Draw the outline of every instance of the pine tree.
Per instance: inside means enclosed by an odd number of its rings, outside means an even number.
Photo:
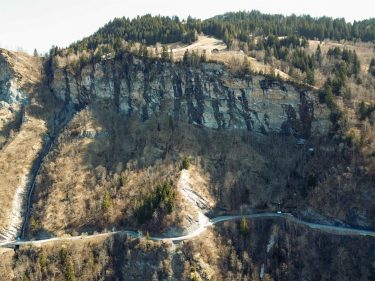
[[[317,62],[320,67],[322,63],[322,53],[321,49],[320,44],[319,44],[316,51],[315,56]]]
[[[113,44],[113,48],[116,53],[117,53],[121,50],[122,46],[122,43],[120,37],[117,37]]]
[[[371,74],[374,78],[375,76],[375,58],[372,58],[371,63],[370,61],[369,71],[368,69],[369,74]]]
[[[306,80],[305,78],[306,83],[311,84],[309,85],[314,85],[315,83],[315,79],[314,70],[309,68],[306,71]]]
[[[360,62],[356,53],[356,52],[355,50],[352,54],[352,74],[353,74],[357,77],[360,71]]]
[[[361,101],[359,108],[359,112],[360,120],[365,120],[366,118],[367,113],[367,109],[365,104],[364,101]]]
[[[225,29],[224,34],[223,40],[225,44],[226,44],[228,49],[229,49],[230,45],[229,47],[229,41],[230,41],[228,29]]]
[[[186,65],[190,65],[190,54],[188,49],[187,49],[184,54],[183,57],[183,63]]]
[[[161,58],[164,61],[169,61],[170,59],[169,50],[168,46],[164,45],[163,44]]]
[[[325,97],[325,101],[327,105],[328,108],[332,110],[336,109],[337,106],[335,100],[332,90],[331,86],[327,83],[326,83],[324,87],[325,89],[326,94]]]

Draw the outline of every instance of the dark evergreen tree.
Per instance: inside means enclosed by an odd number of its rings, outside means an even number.
[[[183,56],[183,62],[185,65],[189,65],[190,63],[190,61],[191,57],[188,49],[187,48]]]
[[[164,45],[163,45],[162,49],[161,58],[163,61],[169,61],[170,59],[169,49],[168,46]]]
[[[306,71],[306,78],[305,82],[311,85],[314,85],[315,83],[315,81],[314,70],[309,68]]]
[[[323,58],[321,49],[320,44],[319,44],[315,53],[315,58],[317,62],[318,65],[321,66]]]
[[[371,74],[374,78],[375,76],[375,58],[372,58],[370,64],[368,71],[370,75]]]

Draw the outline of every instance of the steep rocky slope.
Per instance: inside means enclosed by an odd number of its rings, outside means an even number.
[[[248,213],[256,211],[276,211],[280,203],[282,210],[313,221],[374,229],[374,203],[373,175],[366,170],[362,155],[337,130],[325,105],[319,103],[317,93],[312,89],[262,76],[234,75],[222,64],[203,63],[195,67],[140,58],[129,54],[96,63],[88,62],[77,67],[60,57],[44,60],[44,70],[37,59],[3,52],[2,57],[2,109],[9,117],[2,119],[3,146],[0,151],[0,190],[1,194],[0,231],[2,239],[14,240],[20,233],[22,222],[26,222],[26,239],[32,239],[68,234],[89,233],[125,228],[164,235],[187,233],[208,217],[225,213]],[[1,253],[0,276],[6,280],[68,279],[69,274],[79,280],[278,280],[304,279],[309,280],[337,280],[345,276],[369,281],[374,275],[373,239],[330,236],[286,223],[264,220],[257,222],[248,221],[246,228],[240,223],[229,222],[203,233],[194,240],[178,244],[160,243],[114,236],[106,241],[99,239],[51,244],[40,249],[28,248]],[[151,201],[158,187],[169,183],[174,195],[171,213],[167,211],[166,201]],[[143,206],[155,207],[150,217],[140,217]],[[191,166],[182,170],[185,158]],[[350,259],[356,251],[359,259]]]
[[[40,79],[40,73],[41,63],[38,58],[33,58],[21,53],[14,53],[0,48],[0,129],[0,147],[4,146],[12,130],[16,130],[22,121],[22,108],[28,101],[35,85]]]
[[[32,206],[30,232],[35,235],[45,235],[82,232],[124,227],[144,228],[154,233],[183,227],[185,218],[179,215],[191,210],[177,196],[176,209],[172,214],[155,213],[150,221],[144,225],[139,218],[139,209],[158,183],[170,181],[174,188],[178,187],[180,165],[184,157],[189,158],[197,171],[207,179],[206,191],[214,196],[216,203],[206,212],[211,213],[277,209],[276,202],[283,202],[288,211],[297,209],[300,214],[316,220],[315,210],[321,210],[322,214],[361,227],[374,227],[371,217],[375,210],[372,201],[371,177],[362,172],[347,174],[347,169],[358,165],[352,157],[353,151],[328,137],[333,128],[329,117],[330,111],[318,101],[317,93],[304,87],[261,76],[236,76],[220,64],[205,63],[196,67],[138,58],[127,52],[120,57],[95,63],[87,63],[78,67],[57,56],[48,70],[51,91],[62,103],[79,111],[58,138],[55,146],[44,162],[36,183]],[[341,179],[341,175],[346,172],[347,178]]]
[[[32,57],[23,53],[16,53],[0,49],[0,170],[0,195],[0,240],[13,240],[21,236],[22,226],[27,218],[30,205],[30,197],[32,193],[35,178],[38,173],[41,162],[48,153],[52,143],[60,127],[60,123],[69,117],[69,110],[64,111],[64,106],[54,96],[46,86],[42,58],[38,57]]]
[[[24,54],[14,53],[4,50],[0,50],[0,127],[1,131],[0,140],[0,178],[0,196],[1,200],[0,223],[0,239],[14,239],[18,233],[23,220],[23,215],[24,196],[27,191],[29,176],[31,172],[33,164],[41,150],[44,139],[44,135],[47,131],[45,113],[41,113],[39,107],[43,106],[40,102],[40,97],[37,92],[41,78],[41,61],[37,58],[32,58]]]
[[[216,129],[244,129],[250,131],[266,133],[271,131],[297,135],[303,137],[309,137],[311,133],[316,134],[325,134],[329,129],[328,112],[318,102],[315,94],[310,89],[260,76],[254,76],[234,77],[222,64],[203,64],[199,67],[187,67],[180,64],[163,63],[158,61],[141,60],[129,54],[118,59],[102,61],[103,63],[89,64],[78,70],[66,65],[63,59],[55,59],[58,63],[54,64],[53,73],[52,90],[60,99],[76,105],[86,104],[93,100],[104,100],[114,105],[118,111],[126,115],[138,116],[143,122],[158,113],[165,113],[171,116],[174,120]]]
[[[289,159],[285,158],[272,172],[268,172],[267,162],[271,160],[269,151],[293,151],[298,138],[318,137],[326,135],[330,128],[329,111],[317,101],[316,94],[309,89],[261,76],[234,77],[224,66],[216,64],[206,64],[193,68],[182,65],[140,59],[126,53],[123,57],[94,64],[89,63],[77,69],[65,64],[63,58],[56,57],[50,71],[50,89],[65,105],[80,110],[58,139],[58,145],[46,160],[37,181],[32,216],[32,229],[40,233],[55,233],[91,231],[99,227],[137,226],[137,209],[146,195],[159,181],[172,180],[176,183],[180,164],[184,156],[188,156],[202,173],[209,175],[208,192],[220,197],[219,203],[211,208],[224,207],[229,210],[250,204],[252,208],[266,205],[280,197],[285,197],[285,188],[279,186],[280,177],[284,180],[297,160],[307,153],[305,148]],[[280,146],[257,152],[257,148],[272,139],[268,134],[278,134]],[[262,191],[265,181],[270,188],[262,196],[252,196]],[[103,203],[110,195],[111,207],[103,209]],[[173,216],[169,219],[178,225],[182,218],[178,216]],[[118,183],[122,176],[127,178],[126,186]],[[154,223],[161,229],[160,218],[156,218]],[[244,178],[251,166],[252,174]],[[231,143],[236,143],[237,149],[233,151]]]

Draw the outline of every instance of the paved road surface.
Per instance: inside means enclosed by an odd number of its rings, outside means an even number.
[[[209,227],[225,221],[232,221],[239,220],[243,218],[250,219],[275,218],[280,218],[288,220],[294,223],[306,226],[312,229],[316,229],[328,233],[336,235],[361,236],[366,236],[375,237],[375,231],[365,230],[335,226],[307,222],[296,218],[292,215],[288,213],[261,213],[245,215],[221,216],[213,218],[208,222],[200,226],[195,230],[186,235],[174,237],[155,236],[151,236],[149,240],[158,241],[179,241],[188,240],[200,235],[202,233]],[[69,237],[57,237],[48,239],[32,241],[9,241],[0,243],[0,247],[12,247],[18,245],[40,245],[58,241],[70,241],[88,239],[110,236],[116,234],[125,234],[135,238],[139,238],[143,237],[142,232],[130,231],[125,230],[123,231],[116,231],[98,234]]]

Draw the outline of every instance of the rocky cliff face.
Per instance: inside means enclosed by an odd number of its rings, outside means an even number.
[[[118,111],[128,115],[136,115],[142,120],[146,120],[159,113],[166,113],[177,120],[210,128],[225,129],[243,129],[262,133],[275,132],[286,134],[293,134],[299,137],[308,137],[312,134],[324,134],[329,130],[328,112],[317,101],[316,94],[310,90],[261,76],[247,76],[239,78],[234,76],[222,65],[206,63],[197,68],[188,67],[178,64],[144,61],[129,55],[120,59],[109,60],[99,63],[86,65],[78,71],[74,71],[69,67],[55,65],[53,73],[54,77],[51,84],[52,90],[60,99],[78,106],[89,103],[94,99],[105,100],[115,105]]]
[[[0,49],[0,109],[4,107],[11,107],[20,104],[24,104],[27,100],[27,94],[21,89],[20,84],[21,76],[16,70],[14,61],[16,60],[15,55],[12,53],[2,49]]]

